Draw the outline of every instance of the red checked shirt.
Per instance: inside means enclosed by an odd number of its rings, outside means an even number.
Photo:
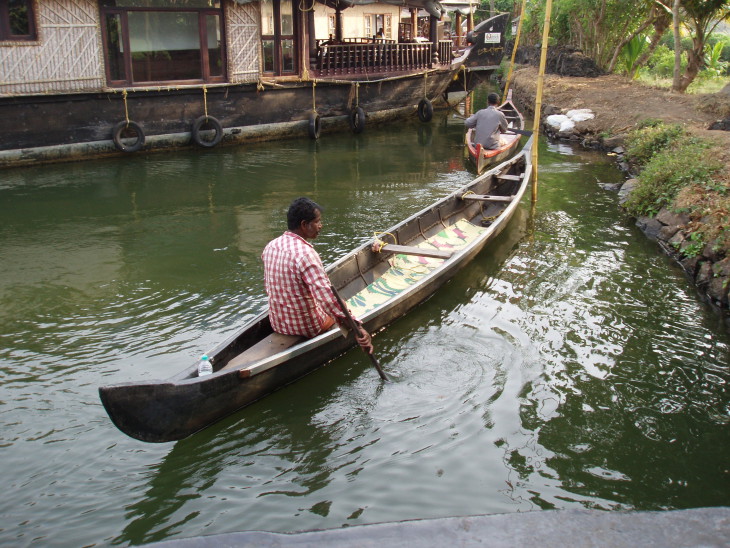
[[[271,241],[264,249],[263,254],[265,288],[269,298],[269,313],[272,326],[275,331],[283,334],[313,337],[319,334],[322,325],[328,315],[338,320],[344,317],[330,288],[330,281],[326,274],[320,257],[311,244],[297,234],[287,231],[281,236]]]

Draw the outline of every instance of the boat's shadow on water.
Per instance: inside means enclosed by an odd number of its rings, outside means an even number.
[[[373,413],[386,422],[403,420],[397,414],[398,405],[388,405],[387,398],[404,396],[398,387],[415,381],[409,377],[420,365],[404,362],[403,350],[416,331],[439,325],[458,307],[468,303],[476,294],[486,292],[532,228],[529,204],[525,201],[499,236],[455,277],[432,297],[375,336],[376,351],[381,364],[392,380],[384,384],[370,363],[358,349],[353,349],[317,371],[203,430],[174,444],[168,454],[155,466],[151,468],[139,489],[142,493],[138,501],[126,507],[127,524],[120,536],[114,539],[114,544],[141,544],[169,539],[185,531],[185,536],[191,536],[195,526],[184,527],[186,523],[199,517],[201,507],[210,509],[211,515],[205,524],[224,518],[220,505],[222,476],[236,473],[236,514],[240,516],[261,496],[273,493],[266,488],[269,483],[274,494],[301,496],[325,487],[339,470],[331,465],[332,453],[343,448],[341,437],[348,421],[373,420]],[[282,491],[282,481],[274,481],[284,474],[293,474],[293,481]],[[209,505],[192,500],[209,497],[216,499]],[[240,491],[252,490],[241,499]],[[342,410],[342,401],[352,409]],[[383,413],[397,413],[383,419]]]

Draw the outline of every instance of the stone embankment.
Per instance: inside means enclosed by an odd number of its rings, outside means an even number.
[[[669,124],[682,124],[698,136],[722,143],[725,150],[730,151],[730,132],[706,130],[728,114],[723,108],[730,108],[730,101],[720,109],[702,109],[702,98],[684,95],[672,94],[665,90],[643,86],[616,75],[605,75],[592,78],[546,75],[542,101],[541,132],[552,139],[572,142],[583,147],[601,150],[615,157],[617,167],[626,173],[627,181],[618,185],[602,185],[608,190],[618,191],[620,205],[624,203],[637,181],[624,157],[624,141],[628,133],[642,121],[648,119],[660,120]],[[730,257],[712,241],[700,251],[684,254],[688,247],[698,245],[690,236],[702,221],[663,208],[655,217],[636,217],[636,224],[669,255],[674,257],[695,283],[701,294],[727,314],[730,284]],[[515,102],[529,115],[534,116],[537,72],[532,66],[516,70],[513,88]]]

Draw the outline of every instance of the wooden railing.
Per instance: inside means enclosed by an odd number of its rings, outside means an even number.
[[[452,59],[453,43],[451,40],[439,40],[438,44],[439,64],[450,64]]]
[[[356,42],[332,44],[327,41],[321,42],[317,47],[316,70],[320,76],[328,76],[367,73],[381,73],[418,70],[432,68],[433,59],[431,43],[396,43],[392,41],[383,40],[375,43],[360,43]],[[451,41],[440,41],[439,46],[439,64],[449,64],[451,60]]]

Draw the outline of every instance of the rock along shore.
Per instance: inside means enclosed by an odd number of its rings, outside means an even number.
[[[721,118],[730,107],[730,95],[726,104],[707,108],[707,97],[674,94],[667,90],[641,85],[617,75],[604,75],[591,78],[546,74],[544,80],[540,132],[552,139],[571,142],[584,147],[604,151],[615,157],[618,168],[626,173],[627,179],[623,185],[604,185],[605,189],[619,191],[619,205],[624,203],[637,182],[623,156],[623,145],[627,134],[641,122],[648,119],[660,120],[668,124],[682,124],[697,136],[722,144],[725,150],[730,150],[730,131],[712,131],[707,129]],[[657,242],[665,253],[675,258],[695,284],[701,294],[728,318],[730,279],[730,258],[712,242],[703,247],[702,252],[691,258],[685,258],[681,251],[690,245],[691,223],[689,216],[664,209],[654,217],[635,218],[636,223],[648,237]],[[523,67],[515,71],[513,90],[514,99],[524,113],[534,116],[537,76],[535,67]],[[730,163],[730,152],[725,161]]]

